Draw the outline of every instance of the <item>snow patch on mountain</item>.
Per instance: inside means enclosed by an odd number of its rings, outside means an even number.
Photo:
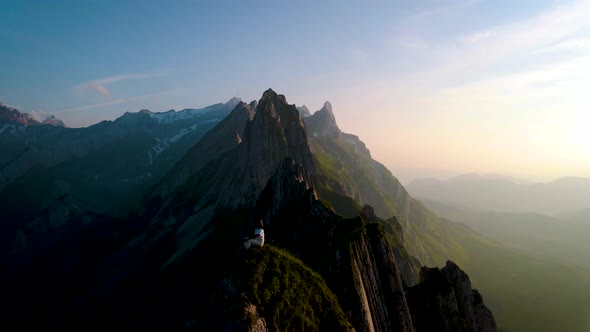
[[[178,112],[174,110],[169,111],[160,113],[149,113],[150,117],[155,120],[159,123],[164,124],[169,124],[178,121],[189,119],[196,117],[200,117],[209,112],[215,109],[213,106],[211,106],[201,109],[186,109]]]
[[[154,158],[167,149],[170,145],[175,143],[185,136],[193,132],[201,125],[209,123],[214,123],[222,121],[220,118],[215,118],[209,120],[203,121],[186,128],[181,129],[177,134],[169,138],[161,140],[154,137],[158,143],[154,146],[152,148],[154,155],[151,154],[151,151],[147,151],[150,159],[150,164],[152,164]]]
[[[9,125],[5,125],[1,128],[0,129],[0,136],[7,128],[11,127],[11,130],[14,130],[15,128],[15,126],[14,125],[8,124]]]

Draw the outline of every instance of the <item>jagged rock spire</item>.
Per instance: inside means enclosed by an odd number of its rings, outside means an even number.
[[[309,134],[315,137],[337,137],[341,132],[336,122],[335,117],[332,110],[332,106],[327,100],[321,109],[313,114],[312,116],[304,118],[308,129]]]

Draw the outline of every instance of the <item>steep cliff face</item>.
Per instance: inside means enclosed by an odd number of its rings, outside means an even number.
[[[316,172],[314,163],[309,146],[306,129],[301,119],[299,112],[294,105],[289,105],[283,95],[279,95],[271,89],[265,91],[257,106],[256,113],[252,121],[248,122],[244,131],[244,137],[238,149],[238,155],[237,164],[239,172],[239,179],[233,183],[238,183],[239,189],[234,196],[224,195],[223,199],[229,204],[235,205],[242,200],[241,196],[245,193],[256,199],[260,193],[286,156],[292,159],[301,166],[308,181]]]
[[[447,278],[451,284],[457,300],[457,304],[465,321],[466,327],[468,332],[486,331],[496,331],[496,323],[490,309],[485,306],[481,295],[477,290],[472,289],[470,280],[467,274],[463,271],[452,261],[447,261],[446,266],[441,271]]]
[[[333,113],[331,104],[326,101],[321,109],[310,116],[306,116],[305,119],[306,124],[308,127],[309,134],[313,137],[336,137],[342,132],[337,125],[335,117]],[[306,107],[305,109],[309,113]]]
[[[358,331],[413,331],[428,328],[439,330],[459,328],[492,326],[493,319],[476,292],[471,293],[463,275],[450,265],[433,277],[424,270],[421,284],[406,291],[401,275],[412,274],[415,264],[402,243],[407,240],[403,225],[394,218],[382,221],[368,205],[350,219],[337,214],[328,202],[320,200],[315,190],[317,183],[322,184],[316,162],[311,152],[307,129],[294,105],[289,105],[284,97],[268,89],[258,104],[239,104],[230,115],[200,141],[161,183],[145,194],[137,209],[124,220],[96,219],[89,223],[80,221],[70,230],[72,244],[54,246],[55,260],[65,258],[66,278],[59,271],[52,274],[57,286],[39,301],[38,312],[63,291],[60,304],[68,316],[93,317],[87,313],[98,312],[109,317],[143,317],[138,321],[129,322],[129,326],[167,329],[182,326],[206,330],[228,329],[243,330],[250,328],[264,330],[307,329],[348,330],[352,327]],[[252,231],[249,222],[259,218],[264,220],[267,246],[258,251],[244,253],[241,239]],[[64,227],[61,217],[80,214],[71,209],[52,209],[38,227]],[[19,299],[19,292],[29,281],[21,282],[15,273],[8,282],[19,286],[9,294],[10,299]],[[335,124],[330,106],[326,105],[318,115]],[[23,272],[35,275],[45,267],[36,265]],[[332,129],[322,134],[353,139]],[[350,198],[343,204],[352,204],[355,211],[357,203]],[[48,288],[41,285],[28,295]],[[17,308],[25,308],[27,303],[22,299]],[[363,151],[364,146],[357,142],[357,149]],[[431,304],[443,309],[432,311]],[[430,323],[432,313],[437,319]],[[74,228],[85,224],[81,231]],[[349,153],[341,149],[337,153]]]
[[[312,117],[303,118],[310,129],[310,140],[312,151],[317,162],[318,178],[316,189],[320,198],[331,202],[339,214],[353,216],[359,212],[342,209],[342,196],[350,197],[362,205],[368,204],[373,207],[376,215],[386,221],[392,221],[386,229],[388,233],[401,224],[402,236],[391,234],[400,239],[410,257],[414,270],[421,265],[438,266],[444,264],[447,259],[451,258],[463,266],[467,266],[471,255],[467,251],[465,242],[482,242],[486,240],[462,225],[451,223],[440,218],[423,206],[421,202],[411,197],[402,185],[385,166],[373,159],[369,150],[357,136],[340,132],[334,119],[325,111],[318,111]],[[408,285],[415,284],[410,278],[404,278]],[[404,277],[410,269],[404,268]],[[396,258],[400,257],[401,252],[396,252]]]
[[[304,177],[309,181],[316,172],[307,137],[307,131],[295,106],[288,104],[284,96],[270,89],[265,91],[259,102],[253,102],[249,105],[241,102],[231,114],[189,151],[184,159],[180,161],[164,180],[157,185],[147,198],[161,197],[167,206],[178,205],[178,201],[187,201],[194,206],[190,215],[212,205],[221,208],[253,207],[258,197],[283,160],[288,157],[298,163],[305,171]],[[168,215],[163,215],[160,219],[167,219]]]
[[[376,223],[367,224],[359,217],[349,220],[343,219],[318,199],[310,184],[305,178],[302,165],[287,157],[270,180],[260,196],[257,206],[257,214],[267,221],[266,231],[269,243],[286,248],[295,254],[326,278],[328,285],[338,297],[343,310],[357,331],[413,331],[412,321],[405,298],[404,288],[394,255],[382,226]]]
[[[381,226],[377,224],[371,224],[367,226],[366,233],[356,241],[352,243],[352,273],[360,299],[360,307],[356,318],[350,317],[357,322],[358,330],[363,331],[414,331],[413,325],[406,299],[399,271],[390,246],[385,239],[385,234]]]
[[[357,331],[386,331],[391,330],[414,331],[415,326],[405,293],[401,265],[411,285],[414,281],[412,277],[419,262],[409,255],[402,244],[406,236],[402,225],[394,218],[388,221],[381,220],[368,206],[357,218],[345,219],[335,213],[329,205],[318,199],[314,185],[319,176],[307,136],[307,130],[296,108],[288,104],[283,96],[269,90],[264,93],[253,116],[247,119],[240,139],[229,144],[226,152],[207,162],[201,162],[203,166],[181,191],[177,191],[163,206],[178,206],[190,202],[182,213],[175,214],[180,226],[175,230],[174,253],[164,268],[185,253],[189,253],[221,226],[214,221],[217,209],[247,209],[256,218],[262,218],[265,223],[268,244],[287,249],[324,277],[328,286],[336,295],[340,306]],[[448,320],[452,323],[450,328],[461,326],[463,312],[455,307],[440,314],[441,319],[437,323],[446,328]],[[327,135],[354,142],[358,153],[369,154],[361,142],[332,129]],[[426,298],[439,290],[422,285],[426,290],[413,299]],[[319,114],[325,114],[326,122],[336,124],[327,105]],[[241,232],[250,232],[244,223]],[[398,265],[398,259],[404,262]],[[175,224],[166,222],[159,224]]]
[[[448,261],[446,266],[442,270],[437,268],[423,268],[420,273],[420,284],[408,289],[408,301],[416,326],[416,331],[467,331],[471,332],[484,331],[496,331],[496,325],[492,313],[484,304],[479,292],[473,290],[468,277],[455,263]]]
[[[183,159],[181,159],[151,193],[152,196],[159,195],[163,197],[171,193],[180,186],[184,184],[193,176],[198,173],[209,163],[220,158],[237,147],[241,142],[247,122],[252,120],[256,111],[256,107],[257,103],[254,101],[249,104],[243,102],[239,102],[227,117],[224,118],[219,124],[209,131],[192,147],[188,150]]]
[[[373,208],[369,205],[365,205],[361,210],[360,214],[365,221],[378,223],[384,227],[384,231],[391,245],[391,249],[392,251],[400,271],[404,285],[411,286],[416,284],[418,280],[418,274],[422,265],[417,259],[409,254],[403,243],[403,237],[404,233],[403,228],[395,216],[387,220],[383,220],[376,215]]]

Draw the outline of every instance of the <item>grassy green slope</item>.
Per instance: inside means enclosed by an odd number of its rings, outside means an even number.
[[[466,224],[482,235],[489,237],[511,248],[527,252],[532,256],[566,262],[570,265],[578,266],[590,270],[590,244],[587,240],[590,236],[590,223],[572,221],[540,214],[526,213],[507,213],[468,211],[464,209],[433,201],[425,201],[424,204],[438,215],[448,219]]]
[[[382,165],[372,159],[369,152],[360,141],[355,143],[343,138],[317,137],[312,139],[312,151],[316,160],[321,177],[318,193],[321,199],[329,201],[339,213],[351,213],[337,209],[344,201],[343,197],[349,196],[361,204],[368,204],[374,207],[376,214],[384,219],[395,215],[404,227],[403,241],[409,253],[421,260],[425,265],[444,265],[447,259],[452,259],[457,263],[463,265],[467,262],[468,256],[461,244],[457,242],[455,233],[467,233],[485,242],[479,235],[463,227],[450,227],[448,222],[444,221],[428,210],[418,201],[411,198],[396,178]]]
[[[487,305],[492,309],[499,327],[507,331],[587,331],[590,323],[586,317],[590,312],[590,278],[588,273],[551,260],[541,260],[504,247],[497,242],[480,235],[467,226],[440,218],[421,203],[411,197],[395,177],[381,164],[373,160],[364,146],[341,138],[312,137],[312,149],[321,173],[332,190],[343,196],[350,196],[362,204],[370,204],[381,217],[396,215],[404,228],[403,243],[409,253],[419,258],[425,265],[442,267],[448,259],[455,261],[469,274],[474,287],[481,290]],[[319,196],[336,206],[332,197],[322,195],[322,191],[318,191]]]
[[[266,318],[267,326],[275,330],[313,330],[346,331],[352,329],[340,307],[337,298],[330,290],[321,276],[309,268],[300,260],[285,250],[269,245],[259,250],[253,248],[245,262],[248,280],[247,295],[252,303],[257,306],[262,316]]]
[[[461,242],[467,252],[471,253],[472,259],[464,266],[476,288],[482,291],[485,302],[491,309],[499,325],[507,331],[569,331],[573,332],[590,331],[590,322],[587,318],[590,310],[590,273],[555,261],[540,259],[502,247],[489,245],[465,237]]]

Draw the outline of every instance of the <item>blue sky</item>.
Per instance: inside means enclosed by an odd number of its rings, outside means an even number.
[[[391,168],[434,168],[459,171],[500,172],[532,178],[550,178],[565,175],[590,176],[590,135],[583,124],[590,122],[587,112],[590,102],[586,89],[590,82],[590,1],[506,1],[478,0],[378,1],[52,1],[1,0],[0,5],[0,101],[29,113],[54,114],[71,126],[85,126],[144,108],[154,111],[201,107],[237,96],[247,101],[257,99],[269,87],[286,95],[288,102],[318,110],[326,99],[331,102],[341,129],[357,134],[366,142],[375,157]]]

